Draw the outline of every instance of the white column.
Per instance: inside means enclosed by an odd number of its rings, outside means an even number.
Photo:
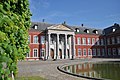
[[[64,42],[62,42],[62,59],[64,59],[64,54],[65,56],[64,49]]]
[[[56,52],[56,42],[54,42],[54,60],[56,60],[56,55],[57,57]]]
[[[65,34],[65,58],[68,59],[67,47],[67,34]]]
[[[59,34],[57,34],[57,59],[60,59],[59,48]]]
[[[73,42],[73,47],[72,54],[73,58],[76,58],[75,47],[75,36],[73,34],[73,40],[72,44]]]
[[[48,32],[48,53],[49,59],[51,59],[50,50],[50,34]]]
[[[46,50],[45,48],[46,52],[45,50],[46,55],[45,53],[45,59],[48,59],[48,46],[47,35],[46,36]]]
[[[71,48],[72,44],[71,46],[71,35],[69,38],[69,49],[70,59],[72,59],[72,55]]]

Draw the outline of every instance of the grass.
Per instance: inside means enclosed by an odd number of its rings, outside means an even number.
[[[32,76],[30,77],[18,77],[14,79],[16,80],[47,80],[43,78],[38,76]]]

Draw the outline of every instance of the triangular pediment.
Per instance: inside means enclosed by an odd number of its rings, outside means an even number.
[[[59,25],[54,25],[47,28],[48,29],[61,30],[69,30],[67,31],[71,30],[72,30],[72,29],[68,27],[61,24]]]

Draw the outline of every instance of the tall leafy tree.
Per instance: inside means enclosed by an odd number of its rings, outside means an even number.
[[[11,75],[12,71],[15,76],[17,72],[17,61],[21,59],[25,59],[24,58],[26,54],[26,52],[27,54],[29,50],[28,43],[28,32],[31,22],[30,24],[30,19],[31,15],[29,7],[29,1],[27,0],[0,0],[0,80],[9,80],[9,75],[10,73]]]

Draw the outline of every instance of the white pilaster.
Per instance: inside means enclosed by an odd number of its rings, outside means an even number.
[[[48,42],[46,37],[46,44],[45,49],[46,47],[45,51],[46,49],[45,53],[45,57],[44,55],[45,59],[48,59]],[[47,38],[47,35],[46,36]]]
[[[65,58],[68,59],[68,55],[67,48],[67,34],[65,34]]]
[[[54,60],[56,60],[56,42],[54,42]]]
[[[52,35],[48,33],[48,55],[49,59],[51,59],[50,50],[50,35]]]
[[[69,49],[70,59],[72,59],[72,53],[71,50],[72,52],[71,48],[72,49],[71,45],[72,47],[71,42],[71,35],[69,38]]]
[[[59,34],[57,34],[57,59],[60,59],[59,48]]]
[[[74,57],[72,58],[76,58],[75,46],[75,35],[73,35],[73,55]]]

